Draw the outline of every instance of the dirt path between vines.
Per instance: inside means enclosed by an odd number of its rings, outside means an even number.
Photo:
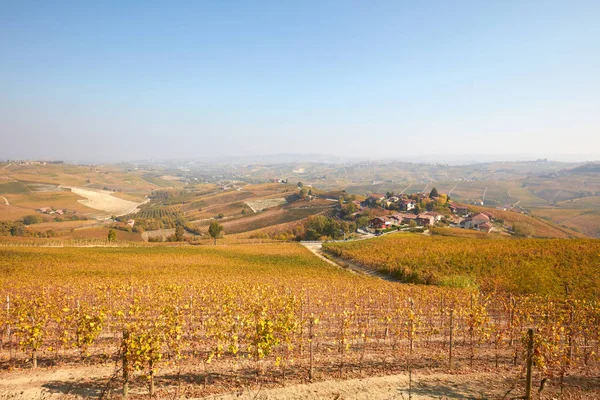
[[[248,400],[253,399],[268,400],[315,400],[319,399],[346,400],[400,400],[409,398],[409,376],[404,375],[395,375],[338,381],[333,380],[264,390],[257,389],[209,397],[216,400]],[[411,398],[415,400],[435,399],[474,399],[501,398],[507,390],[507,382],[503,380],[496,374],[479,374],[459,375],[437,374],[422,376],[414,375],[412,383]]]
[[[268,388],[259,386],[243,389],[233,392],[194,398],[199,399],[232,400],[268,399],[279,400],[295,399],[300,400],[322,399],[351,400],[375,400],[408,399],[409,391],[409,378],[407,374],[370,377],[338,381],[331,380],[312,383]],[[115,371],[113,366],[97,366],[64,367],[56,369],[16,370],[0,373],[0,399],[43,399],[67,397],[71,399],[98,397]],[[494,373],[450,374],[441,373],[425,374],[417,373],[413,375],[411,394],[413,399],[418,400],[435,398],[454,399],[477,398],[501,398],[513,384],[511,380]],[[136,398],[147,395],[146,387],[136,387],[131,392]],[[173,387],[166,391],[158,389],[157,398],[166,398],[167,393],[173,394]],[[157,377],[165,373],[163,369]],[[118,388],[113,394],[119,394]]]
[[[321,242],[301,242],[305,247],[318,257],[332,265],[354,272],[374,277],[393,282],[398,282],[400,281],[391,276],[382,273],[373,268],[371,268],[339,258],[329,253],[325,256],[323,251]]]

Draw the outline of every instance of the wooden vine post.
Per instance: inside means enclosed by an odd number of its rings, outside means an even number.
[[[10,323],[8,323],[6,327],[6,334],[9,347],[9,357],[11,364],[12,364],[14,360],[13,349],[12,332]],[[10,295],[6,295],[6,320],[10,322]]]
[[[530,328],[527,333],[527,355],[526,366],[527,370],[526,375],[526,383],[525,400],[532,400],[532,392],[531,394],[532,386],[532,373],[533,359],[534,337],[534,329]]]
[[[449,318],[450,322],[449,333],[449,369],[452,369],[453,365],[453,319],[454,309],[451,309]]]
[[[313,343],[314,335],[313,331],[314,321],[314,317],[311,316],[310,320],[309,321],[309,381],[313,380],[314,373],[313,366]]]
[[[125,399],[128,395],[129,389],[129,373],[128,356],[127,351],[128,349],[127,342],[129,338],[129,332],[126,330],[123,331],[122,350],[122,362],[123,384],[123,396]]]
[[[154,366],[154,361],[152,357],[152,349],[150,353],[149,366],[149,394],[151,397],[154,396],[155,392],[154,371],[155,365]]]

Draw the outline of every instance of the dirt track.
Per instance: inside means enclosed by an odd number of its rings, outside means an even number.
[[[318,257],[332,265],[357,273],[367,275],[389,281],[398,282],[398,280],[388,275],[383,274],[378,271],[346,260],[342,260],[328,253],[326,258],[323,254],[322,243],[320,242],[301,242],[305,247]]]
[[[199,397],[195,399],[243,400],[258,399],[273,399],[277,400],[294,399],[301,400],[324,399],[338,399],[375,400],[408,398],[409,378],[407,374],[401,374],[339,381],[331,380],[307,384],[297,384],[283,387],[271,388],[252,387],[233,392],[205,397]],[[114,374],[114,366],[97,366],[66,367],[58,369],[20,370],[0,373],[0,398],[21,399],[60,398],[67,395],[71,398],[98,397],[108,380]],[[499,398],[510,386],[507,380],[497,374],[483,373],[476,373],[464,375],[452,375],[441,373],[427,374],[415,373],[413,377],[411,394],[413,399],[449,398]],[[132,394],[143,395],[147,393],[145,386],[133,390]],[[159,376],[168,371],[162,370]]]

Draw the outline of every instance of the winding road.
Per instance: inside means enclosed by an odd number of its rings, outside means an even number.
[[[10,204],[7,198],[6,198],[2,196],[0,196],[0,199],[3,199],[5,203],[5,205],[10,206]]]

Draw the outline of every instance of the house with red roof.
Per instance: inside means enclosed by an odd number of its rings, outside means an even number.
[[[400,203],[400,209],[403,211],[410,211],[415,209],[416,205],[416,201],[412,199],[403,199]]]
[[[454,213],[458,215],[467,215],[469,212],[468,208],[466,206],[458,205],[454,204],[450,204],[449,207],[453,213]]]
[[[493,226],[489,222],[485,222],[487,223],[480,224],[476,229],[480,231],[488,233],[492,230]]]
[[[430,215],[424,214],[423,213],[418,215],[416,219],[416,223],[419,225],[426,226],[431,226],[435,224],[435,217]]]
[[[436,222],[437,222],[441,221],[444,217],[444,215],[440,213],[431,211],[423,214],[430,216],[433,216]]]
[[[392,224],[392,219],[386,216],[381,216],[383,217],[378,217],[374,218],[369,221],[369,227],[375,229],[384,229],[390,227]]]
[[[478,229],[479,226],[486,223],[490,223],[490,219],[486,214],[482,213],[479,213],[469,218],[465,218],[461,223],[461,227],[463,227],[469,229],[471,228]]]

